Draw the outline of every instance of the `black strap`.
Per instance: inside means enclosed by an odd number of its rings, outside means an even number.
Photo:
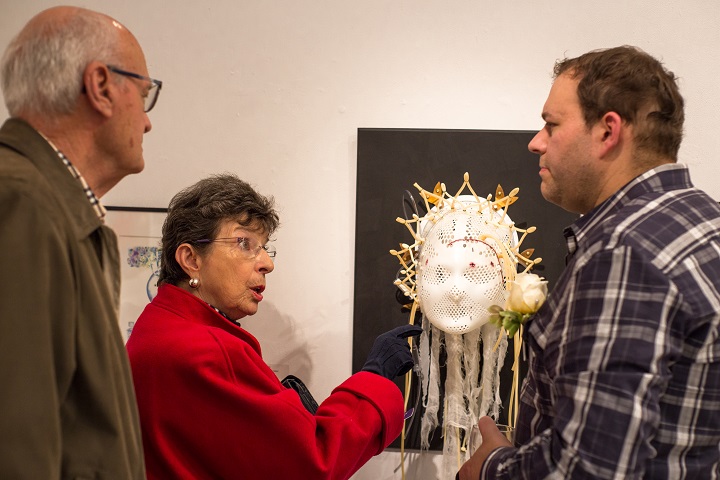
[[[310,413],[314,415],[318,409],[318,405],[314,398],[303,382],[298,378],[292,375],[288,375],[280,383],[287,388],[291,388],[297,392],[303,405]]]

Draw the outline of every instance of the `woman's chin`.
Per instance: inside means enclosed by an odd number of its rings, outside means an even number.
[[[230,317],[232,318],[236,321],[238,321],[245,317],[254,315],[258,310],[257,306],[253,309],[246,309],[242,311],[233,312],[235,313]]]

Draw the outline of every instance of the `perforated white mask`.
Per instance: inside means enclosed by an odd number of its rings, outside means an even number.
[[[527,235],[535,232],[535,227],[518,228],[507,215],[508,208],[518,199],[516,187],[507,196],[499,184],[494,196],[478,197],[470,185],[469,174],[465,172],[462,185],[455,195],[448,194],[445,184],[438,183],[432,191],[415,184],[424,202],[425,215],[421,216],[416,208],[410,218],[396,218],[412,235],[413,243],[399,243],[400,249],[389,251],[399,260],[400,268],[393,283],[410,299],[410,323],[414,323],[418,309],[423,313],[421,319],[423,331],[419,341],[419,377],[424,405],[420,433],[421,449],[428,449],[437,426],[443,425],[443,442],[442,469],[437,478],[454,478],[459,466],[470,458],[472,452],[467,446],[466,440],[482,415],[498,418],[502,404],[500,396],[500,375],[508,345],[506,331],[489,322],[489,306],[505,306],[506,289],[516,277],[518,266],[523,265],[526,271],[542,259],[531,259],[534,249],[519,250]],[[521,342],[516,338],[515,361],[517,365]],[[517,399],[518,385],[516,376],[512,391]],[[443,360],[445,365],[444,383],[440,373]],[[411,390],[406,387],[406,401]],[[473,195],[461,195],[467,190]],[[441,352],[443,345],[445,353],[444,359]]]
[[[418,259],[417,293],[422,312],[434,326],[448,333],[464,334],[486,324],[490,315],[488,308],[493,305],[504,305],[506,293],[503,265],[502,245],[515,245],[518,239],[511,228],[502,226],[512,223],[506,214],[499,227],[500,216],[493,222],[489,221],[496,213],[484,208],[481,212],[458,209],[446,212],[435,224],[426,224],[423,235],[424,240]]]

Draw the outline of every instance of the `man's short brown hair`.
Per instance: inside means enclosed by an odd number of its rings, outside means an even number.
[[[634,126],[636,152],[639,157],[658,156],[676,161],[683,134],[684,112],[684,102],[678,88],[676,75],[664,68],[658,60],[636,47],[624,46],[589,52],[576,58],[560,60],[555,64],[554,78],[564,74],[578,80],[578,95],[586,126],[591,126],[609,112],[615,112],[625,121]]]

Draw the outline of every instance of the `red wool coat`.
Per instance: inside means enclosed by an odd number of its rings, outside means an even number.
[[[338,386],[313,415],[304,408],[296,392],[283,386],[262,358],[258,341],[248,332],[224,318],[200,299],[177,287],[164,285],[136,322],[127,346],[131,363],[140,415],[148,479],[272,479],[277,478],[344,479],[349,477],[374,455],[378,454],[400,434],[403,418],[403,402],[401,392],[393,382],[373,373],[359,372]]]

